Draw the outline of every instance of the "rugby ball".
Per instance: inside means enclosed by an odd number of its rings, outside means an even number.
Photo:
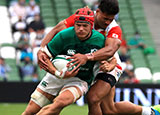
[[[55,68],[59,71],[64,70],[62,69],[67,68],[68,71],[74,70],[73,69],[77,66],[69,67],[68,68],[66,67],[68,62],[72,60],[73,59],[66,59],[71,56],[63,55],[58,55],[53,59],[52,63]],[[72,63],[71,62],[71,64],[72,64]]]

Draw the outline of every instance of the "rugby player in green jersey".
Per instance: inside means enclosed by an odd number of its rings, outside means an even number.
[[[97,61],[87,61],[86,64],[82,65],[80,68],[76,69],[76,68],[70,71],[59,71],[53,66],[51,61],[50,60],[50,59],[54,58],[58,55],[73,55],[77,53],[86,54],[92,53],[104,47],[105,45],[105,37],[100,33],[94,30],[93,29],[94,15],[93,11],[89,11],[84,9],[77,13],[74,19],[75,21],[74,27],[71,27],[64,30],[60,32],[42,49],[46,54],[49,57],[45,60],[49,65],[48,73],[45,76],[37,87],[37,89],[32,93],[30,102],[29,103],[23,115],[33,114],[40,115],[47,115],[51,114],[55,115],[59,115],[62,109],[68,105],[73,103],[88,91],[88,88],[91,84],[94,78],[93,72],[93,68],[96,62]],[[116,61],[113,57],[111,61],[112,69],[116,66]],[[51,103],[49,102],[53,102],[52,104],[45,106],[45,105]],[[102,67],[103,69],[103,64]],[[62,79],[65,78],[67,79]],[[42,109],[40,108],[43,107]]]
[[[156,110],[159,106],[152,110],[150,107],[144,107],[136,105],[132,103],[126,101],[114,103],[114,98],[115,86],[111,87],[110,84],[102,80],[97,80],[96,84],[92,85],[94,86],[93,88],[89,90],[88,100],[89,108],[89,114],[92,115],[101,115],[102,111],[104,115],[105,114],[132,114],[139,115],[143,114],[150,115],[151,113],[151,111],[156,111]],[[117,7],[117,0],[101,0],[100,4],[96,12],[95,17],[95,21],[94,23],[95,29],[105,29],[105,27],[107,28],[112,24],[114,17],[115,14],[109,14],[108,10],[106,11],[104,7],[112,7],[111,10],[114,10],[114,7]],[[94,59],[106,58],[107,59],[108,58],[115,53],[116,49],[117,50],[120,43],[118,39],[112,39],[112,37],[110,37],[106,36],[107,40],[106,41],[106,47],[101,50],[101,52],[98,52],[94,54],[93,53]],[[47,33],[46,39],[44,39],[41,45],[42,47],[51,40],[54,35],[60,31],[66,28],[65,22],[67,21],[65,20],[63,20],[50,31],[48,35]],[[38,53],[39,60],[39,64],[41,68],[45,69],[48,67],[47,66],[43,60],[45,60],[45,58],[44,53],[40,50]],[[105,94],[106,95],[105,98],[101,98],[104,94],[102,95],[101,96],[101,92],[104,92]],[[108,89],[109,92],[108,92],[104,90],[99,90],[99,87],[104,89]],[[116,34],[114,33],[114,38]],[[111,31],[114,32],[116,31]],[[101,111],[100,109],[101,106]],[[101,112],[100,114],[98,113]],[[97,108],[98,106],[98,110]]]

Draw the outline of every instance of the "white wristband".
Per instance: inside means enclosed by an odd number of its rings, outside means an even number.
[[[60,77],[61,73],[61,71],[60,73],[57,69],[55,72],[55,76],[59,78],[61,78],[61,75]]]
[[[63,79],[63,78],[65,74],[68,69],[67,67],[63,69],[62,69],[60,73],[57,69],[55,72],[55,76],[61,79]]]
[[[87,58],[89,61],[93,61],[94,57],[93,53],[84,54],[87,56]]]
[[[108,61],[110,61],[114,58],[112,57],[107,60]]]
[[[39,51],[40,49],[43,53],[44,51],[44,47],[40,47]]]

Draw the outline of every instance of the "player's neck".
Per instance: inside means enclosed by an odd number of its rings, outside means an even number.
[[[95,24],[97,23],[94,24],[94,29],[97,30],[101,29],[102,30],[106,30],[102,28],[97,24],[99,23]]]
[[[89,39],[91,37],[92,33],[92,31],[88,33],[85,38],[79,40],[84,41],[85,41]]]

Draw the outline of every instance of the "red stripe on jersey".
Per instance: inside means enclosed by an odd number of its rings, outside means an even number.
[[[118,64],[117,63],[116,67],[121,70],[122,70],[122,67]]]

